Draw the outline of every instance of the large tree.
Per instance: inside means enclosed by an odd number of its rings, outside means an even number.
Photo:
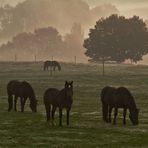
[[[135,16],[132,16],[134,17],[128,19],[122,16],[114,15],[112,15],[105,19],[103,18],[96,22],[95,28],[91,29],[90,28],[89,38],[87,38],[84,42],[84,47],[87,49],[85,54],[89,57],[90,57],[90,61],[97,62],[102,62],[103,64],[103,76],[104,74],[104,63],[107,61],[114,61],[119,63],[123,62],[128,59],[132,61],[136,62],[142,59],[143,55],[147,54],[148,52],[148,45],[147,47],[148,41],[148,34],[147,30],[146,25],[139,17]]]

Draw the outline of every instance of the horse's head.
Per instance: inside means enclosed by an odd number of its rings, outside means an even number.
[[[131,121],[133,124],[134,125],[138,125],[139,124],[138,117],[139,113],[139,109],[135,108],[137,109],[131,110],[130,111],[129,117]]]
[[[65,88],[67,96],[71,97],[73,94],[73,81],[69,82],[66,81],[65,84]]]
[[[32,111],[33,112],[37,112],[37,104],[38,100],[34,99],[36,100],[31,101],[30,103],[30,107]]]

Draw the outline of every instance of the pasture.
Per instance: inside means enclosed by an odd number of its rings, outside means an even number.
[[[148,147],[148,66],[115,65],[106,65],[105,70],[106,76],[102,77],[102,65],[92,65],[76,64],[78,65],[70,64],[62,64],[62,71],[55,74],[54,76],[50,77],[49,72],[43,72],[43,63],[0,63],[0,147],[18,147],[22,148],[38,147],[68,148],[95,147],[139,147]],[[140,108],[139,120],[140,124],[137,126],[133,126],[129,120],[128,115],[127,116],[127,125],[123,127],[122,120],[122,112],[120,109],[117,121],[117,125],[107,124],[102,121],[102,117],[100,97],[100,91],[105,85],[118,86],[127,86],[135,98],[138,108]],[[58,116],[58,112],[56,112],[55,119],[57,125],[53,127],[48,125],[46,122],[45,111],[43,103],[43,94],[46,89],[50,87],[55,87],[61,89],[63,88],[65,80],[74,80],[74,99],[72,109],[70,115],[70,126],[66,127],[66,115],[63,116],[63,127],[58,126],[59,119]],[[38,100],[38,113],[32,113],[29,107],[28,100],[26,104],[24,113],[19,112],[7,112],[8,105],[7,100],[6,86],[9,81],[14,79],[26,80],[33,86]],[[20,103],[18,99],[17,109],[20,110]]]

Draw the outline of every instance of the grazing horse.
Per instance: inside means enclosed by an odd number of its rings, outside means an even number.
[[[125,126],[126,122],[126,116],[127,108],[129,111],[129,117],[133,125],[138,125],[138,117],[139,109],[137,109],[136,104],[134,100],[134,98],[127,88],[123,87],[116,88],[107,86],[108,87],[103,88],[102,92],[101,93],[102,108],[103,118],[104,121],[107,122],[111,123],[111,113],[113,108],[115,108],[113,124],[116,124],[116,119],[118,112],[118,108],[123,108],[123,123]]]
[[[66,80],[65,85],[65,87],[61,90],[59,90],[55,88],[50,88],[45,91],[44,96],[44,102],[46,111],[47,121],[51,120],[50,119],[51,113],[52,115],[52,123],[54,120],[54,115],[57,107],[58,109],[59,107],[59,126],[62,126],[62,109],[65,108],[66,108],[67,114],[67,125],[69,125],[69,116],[71,108],[73,101],[73,97],[72,99],[73,93],[73,81],[71,82],[67,82]],[[52,106],[52,111],[51,109]]]
[[[33,112],[37,112],[37,102],[34,91],[30,84],[29,83],[25,81],[21,82],[16,80],[13,80],[9,82],[7,86],[8,101],[9,105],[8,111],[11,111],[13,107],[13,95],[14,97],[14,110],[17,111],[16,106],[18,97],[19,99],[20,97],[21,107],[21,112],[24,112],[24,108],[27,98],[29,98],[30,102],[30,107],[32,111]]]
[[[55,71],[56,67],[57,67],[59,71],[61,71],[61,67],[59,63],[60,62],[54,61],[45,61],[44,64],[44,71],[48,71],[48,68],[49,66],[51,71],[53,67],[53,71]]]

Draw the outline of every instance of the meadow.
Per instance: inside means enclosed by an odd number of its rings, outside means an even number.
[[[7,62],[5,63],[0,63],[0,147],[5,148],[5,147],[32,148],[42,147],[55,148],[102,148],[107,147],[111,148],[138,147],[148,147],[148,66],[124,65],[105,65],[105,77],[102,76],[102,65],[78,64],[62,63],[62,72],[56,72],[54,76],[51,77],[49,72],[43,72],[43,63],[39,62],[35,63],[29,63],[25,62],[19,63]],[[102,119],[100,95],[101,90],[105,85],[116,86],[125,86],[130,90],[135,98],[138,108],[140,108],[139,120],[140,124],[137,126],[132,125],[127,114],[127,124],[125,127],[122,123],[122,110],[120,110],[117,121],[117,125],[108,124],[103,122]],[[47,124],[43,102],[43,93],[47,88],[54,87],[61,89],[64,87],[65,80],[74,81],[74,93],[73,104],[70,117],[70,126],[66,127],[66,115],[63,116],[63,127],[58,127],[58,110],[55,117],[56,126],[51,126]],[[15,79],[22,80],[26,80],[33,86],[38,100],[38,113],[32,113],[29,107],[29,103],[27,100],[24,113],[19,112],[8,112],[7,109],[8,108],[6,87],[8,82]],[[20,102],[18,101],[17,109],[20,110]]]

